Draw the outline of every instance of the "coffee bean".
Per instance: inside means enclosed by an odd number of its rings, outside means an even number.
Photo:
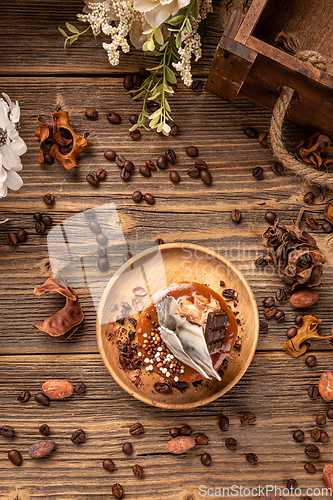
[[[275,301],[274,297],[270,296],[263,299],[263,304],[265,308],[269,308],[274,306],[275,305]]]
[[[85,432],[81,429],[75,430],[71,437],[71,441],[76,444],[80,443],[85,441]]]
[[[170,172],[170,180],[174,183],[178,183],[180,180],[180,176],[178,172],[174,170]]]
[[[172,438],[178,437],[179,433],[179,429],[176,427],[174,427],[170,429],[169,433]]]
[[[117,155],[115,151],[111,150],[108,150],[104,152],[104,156],[107,160],[112,161],[114,161]]]
[[[191,434],[192,430],[190,426],[186,425],[185,425],[180,428],[180,435],[183,436],[189,436]]]
[[[133,75],[133,85],[136,87],[141,87],[142,83],[142,79],[139,73]]]
[[[96,235],[96,240],[98,244],[103,246],[107,246],[108,240],[107,236],[105,234],[101,233],[100,233]]]
[[[138,122],[138,118],[139,118],[137,114],[132,114],[131,116],[130,114],[129,120],[132,125],[134,125]]]
[[[319,448],[315,445],[309,445],[305,447],[305,451],[304,449],[306,455],[312,458],[318,458],[320,454],[320,452]]]
[[[268,307],[264,309],[263,313],[266,318],[270,318],[274,317],[277,312],[277,311],[276,307]]]
[[[8,453],[8,458],[14,465],[18,466],[20,465],[22,461],[22,457],[20,452],[17,450],[10,450]]]
[[[105,257],[100,257],[98,260],[98,268],[103,272],[107,271],[109,268],[109,263],[107,258]]]
[[[319,394],[319,391],[318,386],[314,385],[310,385],[308,389],[308,395],[311,399],[315,399]]]
[[[43,435],[45,436],[49,435],[49,426],[46,424],[42,424],[39,428],[39,432]]]
[[[286,484],[286,486],[288,490],[292,489],[296,489],[298,485],[297,481],[294,479],[289,479]]]
[[[193,178],[198,178],[200,175],[200,170],[195,167],[192,167],[188,169],[187,172],[188,175]]]
[[[133,201],[137,203],[139,203],[142,199],[143,195],[141,191],[135,191],[134,193],[133,191],[132,197]]]
[[[199,152],[197,147],[193,146],[190,146],[186,148],[186,152],[188,156],[193,157],[197,157]]]
[[[101,228],[100,224],[96,221],[93,221],[89,222],[89,227],[91,231],[95,234],[97,234],[101,233]]]
[[[151,175],[151,170],[145,165],[139,167],[139,172],[140,172],[142,176],[146,177],[150,177]]]
[[[169,162],[174,163],[176,162],[176,153],[171,149],[167,149],[165,152],[165,156]]]
[[[137,477],[142,477],[143,473],[143,468],[139,465],[137,464],[133,466],[132,471],[133,469],[133,474]]]
[[[199,445],[207,445],[209,441],[209,437],[204,434],[199,434],[195,439],[196,443]]]
[[[16,235],[18,242],[22,243],[26,241],[27,237],[27,232],[23,229],[19,229]]]
[[[164,240],[160,238],[156,238],[158,239],[155,239],[155,244],[158,245],[162,245],[164,244]]]
[[[171,129],[169,133],[170,136],[174,136],[178,134],[179,132],[179,126],[176,124],[172,124],[171,127]]]
[[[136,141],[140,139],[141,135],[141,133],[139,129],[135,129],[135,130],[130,132],[130,135],[131,139]]]
[[[148,167],[151,171],[155,171],[157,170],[155,164],[150,160],[146,160],[146,162],[145,162],[147,169]]]
[[[284,172],[284,168],[282,164],[278,162],[273,162],[271,166],[271,168],[274,174],[278,175]]]
[[[133,450],[132,449],[132,444],[129,442],[127,442],[123,444],[122,449],[123,453],[125,453],[127,455],[131,455]]]
[[[33,214],[33,218],[37,221],[40,221],[42,218],[42,213],[40,212],[36,212]]]
[[[160,155],[157,159],[156,163],[158,168],[162,170],[167,168],[167,160],[166,156],[162,155]]]
[[[82,382],[80,382],[76,384],[75,389],[76,394],[80,395],[84,393],[86,388],[84,383]]]
[[[152,112],[153,112],[157,111],[160,107],[159,103],[151,101],[149,101],[147,105],[148,109]]]
[[[4,437],[10,438],[14,436],[15,432],[13,428],[10,426],[5,426],[7,425],[0,427],[0,434]]]
[[[322,225],[321,227],[322,227],[323,232],[328,233],[332,233],[333,231],[333,226],[329,221],[325,221]]]
[[[253,464],[256,464],[258,461],[258,457],[253,453],[249,453],[246,455],[246,459],[249,463]]]
[[[305,194],[303,198],[304,203],[309,204],[313,204],[314,200],[315,200],[315,196],[313,192],[309,192]]]
[[[102,463],[103,468],[109,472],[111,472],[115,470],[116,468],[114,462],[110,459],[104,459]]]
[[[55,201],[55,197],[52,194],[48,193],[43,197],[44,204],[45,203],[47,205],[53,205]]]
[[[229,420],[227,416],[223,415],[220,418],[219,422],[219,426],[220,430],[225,431],[228,429],[229,425]]]
[[[267,322],[260,320],[259,323],[259,331],[262,333],[267,333],[267,332],[269,328],[269,326]]]
[[[37,393],[35,396],[35,401],[40,404],[44,406],[49,406],[50,404],[50,399],[43,393]]]
[[[22,392],[18,397],[18,401],[21,403],[23,403],[29,400],[30,396],[30,394],[29,390],[26,390]]]
[[[123,85],[126,90],[130,91],[133,87],[133,79],[132,75],[126,75],[123,80]]]
[[[110,111],[107,116],[108,121],[112,124],[119,124],[121,121],[121,116],[118,114],[114,112]]]
[[[315,473],[316,471],[316,470],[315,466],[311,463],[306,463],[304,466],[304,467],[306,471],[307,472],[311,474]]]
[[[192,90],[197,93],[201,92],[203,90],[204,86],[204,82],[201,80],[197,80],[192,82]]]
[[[297,442],[302,442],[304,439],[304,432],[300,429],[298,429],[293,432],[293,439]]]
[[[212,181],[212,178],[210,172],[207,170],[200,170],[200,172],[199,174],[201,179],[206,185],[210,185]]]
[[[301,326],[303,323],[303,315],[301,314],[299,314],[295,316],[295,320],[294,320],[296,325],[299,326]]]
[[[288,328],[286,332],[286,336],[290,339],[294,337],[297,333],[297,331],[296,327],[291,327],[289,328]]]
[[[90,172],[86,177],[87,182],[92,185],[96,185],[99,184],[99,179],[95,173],[94,172]]]
[[[306,222],[306,225],[311,229],[315,229],[318,225],[318,221],[313,217],[308,217],[305,222]]]
[[[85,111],[85,115],[88,119],[92,120],[96,120],[98,118],[98,114],[97,110],[91,107],[88,107]]]
[[[319,441],[324,444],[325,444],[329,441],[329,437],[327,433],[328,432],[322,431],[321,430],[320,437]]]
[[[305,364],[309,367],[314,367],[316,364],[317,359],[316,358],[314,355],[311,355],[307,356],[305,360]]]
[[[237,441],[235,439],[231,438],[227,438],[225,442],[225,446],[230,450],[232,450],[236,449],[237,445]]]
[[[234,222],[239,223],[242,217],[242,215],[240,211],[241,210],[235,209],[233,210],[232,210],[231,214],[231,218]]]
[[[11,232],[6,235],[6,240],[8,245],[11,246],[17,246],[18,241],[17,236],[13,233]]]
[[[331,408],[327,410],[326,414],[327,418],[332,419],[333,419],[333,408]]]
[[[153,205],[155,204],[155,200],[154,196],[149,193],[147,193],[144,195],[144,199],[149,205]]]
[[[316,421],[317,425],[325,425],[326,423],[326,416],[324,414],[320,414],[316,417]]]
[[[85,210],[84,208],[84,214],[86,218],[90,220],[95,218],[95,213],[94,209],[90,208],[86,208]]]
[[[258,268],[266,267],[268,264],[267,257],[265,256],[259,256],[255,261],[255,266]]]
[[[285,301],[287,297],[287,293],[285,289],[281,288],[283,289],[278,289],[276,292],[276,300],[280,302],[281,302]]]
[[[243,425],[251,425],[255,423],[257,418],[255,414],[251,413],[247,413],[249,414],[244,414],[240,419],[240,423]]]
[[[321,433],[320,429],[316,428],[315,428],[311,430],[310,435],[313,440],[318,441],[320,439],[320,435]]]
[[[139,70],[139,74],[143,80],[145,80],[150,76],[150,72],[145,68],[140,68]]]
[[[99,246],[98,245],[97,252],[100,257],[106,257],[107,255],[107,249],[105,247]]]
[[[281,322],[285,320],[285,315],[284,311],[281,310],[277,310],[274,316],[275,317],[273,318],[279,322]]]
[[[42,221],[45,225],[46,226],[51,226],[53,221],[51,217],[47,215],[43,215],[42,220]]]
[[[121,485],[116,483],[117,484],[113,484],[111,489],[113,496],[117,499],[121,499],[123,496],[123,489]]]
[[[262,168],[258,166],[259,167],[254,167],[252,171],[252,174],[254,178],[259,180],[260,179],[264,176],[263,175],[264,172]]]
[[[258,141],[263,147],[268,147],[268,134],[267,132],[263,132],[259,134]]]
[[[144,429],[141,423],[135,423],[130,427],[129,431],[131,435],[138,435],[144,432]]]
[[[258,137],[258,133],[256,129],[252,127],[247,127],[244,129],[244,133],[247,137],[252,138],[256,138]]]
[[[48,164],[52,164],[54,162],[54,158],[49,154],[45,154],[44,157],[44,163]]]
[[[269,212],[266,212],[265,217],[266,221],[270,224],[274,224],[274,222],[277,216],[275,212],[271,211],[267,211]]]
[[[103,168],[101,168],[96,171],[96,175],[99,180],[104,180],[106,178],[107,174],[106,170]]]
[[[206,453],[205,453],[201,455],[201,462],[204,466],[208,466],[211,465],[211,458],[210,454]]]

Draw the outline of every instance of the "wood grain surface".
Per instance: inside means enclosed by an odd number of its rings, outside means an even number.
[[[9,222],[0,226],[0,403],[0,425],[12,425],[16,431],[14,439],[0,437],[0,500],[99,500],[112,498],[111,485],[118,482],[124,487],[124,500],[200,500],[200,484],[211,488],[241,486],[249,488],[271,484],[284,488],[287,479],[296,478],[304,498],[308,487],[323,488],[322,469],[332,456],[332,443],[320,444],[321,456],[315,460],[317,471],[313,476],[306,473],[304,447],[312,442],[308,431],[315,426],[315,416],[331,407],[319,397],[313,401],[307,395],[308,385],[317,383],[321,373],[332,366],[332,347],[323,341],[313,341],[310,350],[319,360],[314,368],[306,367],[303,358],[293,359],[282,351],[286,328],[293,324],[295,313],[287,301],[280,305],[287,315],[284,323],[269,322],[268,333],[260,335],[257,351],[248,371],[235,387],[223,397],[203,407],[184,412],[156,409],[132,398],[115,383],[108,373],[98,352],[95,332],[96,310],[87,285],[83,284],[76,289],[86,318],[78,331],[66,342],[54,339],[31,326],[52,314],[63,305],[63,299],[52,294],[37,298],[32,287],[42,284],[50,274],[47,234],[36,235],[32,213],[39,211],[52,215],[53,227],[89,207],[114,202],[125,238],[135,251],[153,244],[157,236],[167,242],[193,242],[220,252],[241,270],[254,292],[262,319],[262,298],[274,293],[282,284],[272,270],[260,271],[252,264],[263,249],[260,236],[267,226],[263,216],[268,209],[274,209],[284,223],[304,207],[306,216],[312,215],[323,223],[323,208],[330,197],[329,193],[317,193],[315,205],[304,206],[303,195],[310,189],[295,178],[283,174],[277,177],[271,170],[272,154],[242,132],[248,124],[262,131],[268,128],[270,113],[246,100],[238,98],[232,105],[204,91],[198,94],[180,84],[171,102],[174,119],[182,131],[174,138],[165,138],[144,130],[138,143],[129,138],[129,115],[140,108],[124,91],[119,74],[145,66],[145,58],[138,51],[123,57],[120,67],[111,69],[98,39],[84,38],[64,53],[57,26],[74,20],[82,5],[79,0],[45,2],[15,0],[1,5],[0,32],[2,47],[0,58],[1,90],[21,102],[21,134],[29,150],[22,158],[24,187],[0,200],[0,220],[8,216]],[[80,154],[78,175],[74,176],[58,164],[40,165],[38,143],[34,135],[37,114],[49,117],[59,104],[69,112],[71,124],[78,133],[89,131],[93,147]],[[332,327],[332,241],[319,228],[312,233],[327,258],[322,283],[318,288],[320,300],[310,311],[323,320],[320,333],[329,334]],[[87,393],[41,407],[33,398],[45,380],[62,377],[74,383],[84,381]],[[211,440],[206,447],[197,446],[185,455],[169,455],[165,450],[169,428],[190,424],[194,435],[204,431]],[[170,167],[144,180],[137,168],[147,159],[155,159],[171,146],[177,154],[176,168],[182,181],[176,186],[169,181]],[[197,76],[206,76],[221,33],[220,23],[222,12],[216,4],[217,15],[209,17],[204,36],[204,58],[194,69]],[[190,143],[199,147],[199,157],[208,163],[213,179],[210,186],[187,176],[186,169],[194,163],[184,152]],[[42,423],[48,424],[57,446],[49,457],[38,461],[28,458],[28,447],[43,436],[37,430]],[[129,183],[124,183],[115,164],[104,159],[103,152],[110,148],[133,160],[136,170]],[[308,133],[292,123],[286,124],[285,136],[292,151]],[[28,232],[27,242],[15,247],[6,246],[6,233],[23,228]],[[107,179],[96,188],[86,183],[85,176],[100,167],[107,168]],[[155,206],[133,203],[131,193],[137,189],[155,194]],[[69,440],[72,432],[80,427],[86,431],[86,442],[76,445]],[[23,464],[17,468],[6,457],[10,449],[21,450]],[[110,109],[118,111],[123,119],[121,125],[110,125],[105,117]],[[240,415],[253,411],[258,419],[253,426],[241,426]],[[128,428],[138,420],[145,426],[145,434],[130,437]],[[99,110],[99,120],[90,123],[83,112],[89,105]],[[230,429],[224,433],[219,430],[218,419],[223,412],[230,418]],[[112,458],[118,470],[108,474],[101,466],[103,458]],[[304,443],[293,442],[292,431],[300,427],[307,433]],[[127,457],[121,452],[121,444],[126,441],[133,442],[134,455]],[[41,200],[46,191],[55,194],[56,202],[50,209]],[[224,446],[225,437],[234,437],[240,443],[234,452]],[[230,212],[238,207],[244,215],[240,224],[232,223]],[[203,451],[212,454],[212,466],[204,467],[199,460]],[[20,404],[16,397],[27,388],[33,395],[27,403]],[[254,166],[264,167],[264,178],[258,181],[250,174]],[[137,462],[144,468],[144,477],[138,480],[131,471]],[[248,452],[257,453],[259,461],[254,467],[244,459]],[[102,283],[112,277],[95,271]],[[324,428],[330,435],[333,424],[329,420]]]

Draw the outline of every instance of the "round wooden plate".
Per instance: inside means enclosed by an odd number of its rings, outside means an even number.
[[[171,243],[150,248],[133,257],[118,270],[107,285],[101,299],[97,317],[97,336],[98,346],[105,365],[116,382],[131,395],[148,404],[168,409],[183,409],[197,407],[208,403],[223,395],[237,383],[249,366],[255,351],[259,334],[259,317],[256,303],[252,291],[242,274],[226,259],[210,249],[193,244]],[[119,304],[123,301],[132,306],[132,300],[135,296],[133,290],[137,287],[143,287],[148,294],[141,298],[144,308],[148,304],[149,298],[162,288],[176,282],[193,281],[206,284],[220,295],[223,289],[219,284],[222,279],[225,283],[225,287],[237,290],[238,296],[237,317],[240,321],[238,336],[242,339],[241,350],[233,349],[228,363],[220,382],[215,379],[205,380],[198,384],[192,384],[184,391],[173,388],[170,394],[161,394],[155,391],[153,385],[160,380],[160,376],[153,372],[147,372],[144,366],[141,367],[140,379],[136,378],[134,373],[123,370],[119,364],[119,350],[116,345],[118,335],[112,333],[114,323],[122,308]],[[139,314],[133,307],[129,313],[130,317],[138,318]],[[123,328],[129,329],[131,325],[126,318]],[[118,309],[112,311],[114,304],[118,304]],[[234,310],[233,300],[229,303]]]

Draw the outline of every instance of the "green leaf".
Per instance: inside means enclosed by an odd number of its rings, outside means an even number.
[[[177,38],[176,36],[175,44],[178,50],[181,46],[182,40],[181,33],[178,33]]]
[[[67,38],[67,34],[66,33],[62,28],[58,27],[59,32],[66,38]]]
[[[149,50],[148,47],[148,40],[145,42],[144,43],[142,47],[143,51],[146,52]]]
[[[171,127],[166,123],[164,123],[163,126],[162,130],[165,135],[169,135],[170,131],[171,131]]]
[[[171,109],[169,104],[166,98],[164,101],[165,107],[167,111],[171,112]]]
[[[155,48],[155,44],[152,38],[150,38],[147,43],[147,47],[149,51],[154,51]]]
[[[186,27],[188,32],[191,33],[192,31],[192,26],[190,21],[188,17],[186,20]]]
[[[191,10],[192,16],[196,19],[198,19],[199,13],[199,5],[197,0],[195,0],[194,4],[193,5]]]
[[[149,126],[152,128],[156,128],[155,127],[159,121],[160,117],[158,116],[157,116],[149,122]]]
[[[155,118],[155,117],[159,117],[160,116],[162,112],[162,108],[158,108],[160,109],[157,109],[154,113],[149,116],[150,121],[151,120]]]
[[[142,125],[138,123],[134,125],[128,130],[131,132],[135,130],[140,126],[138,125]]]
[[[157,132],[159,133],[162,132],[164,124],[162,121],[157,128]]]
[[[185,18],[183,15],[179,15],[177,16],[176,16],[172,18],[168,21],[168,24],[175,25],[181,24]]]
[[[161,28],[156,28],[156,30],[154,32],[154,37],[156,41],[160,46],[163,45],[164,41],[163,35],[160,29]]]
[[[78,33],[77,35],[72,35],[74,36],[70,37],[69,43],[72,44],[79,38],[79,37]]]
[[[154,31],[154,28],[151,28],[141,33],[145,35],[150,34]]]
[[[171,67],[166,66],[165,70],[166,74],[166,79],[167,77],[168,82],[173,84],[177,83],[177,81],[176,77],[174,73],[170,68]]]
[[[161,64],[153,68],[147,68],[147,71],[157,71],[157,70],[162,68],[163,67],[163,63],[161,63]]]
[[[67,22],[66,21],[66,26],[69,32],[70,30],[70,32],[75,34],[79,33],[79,31],[76,27],[71,24]]]

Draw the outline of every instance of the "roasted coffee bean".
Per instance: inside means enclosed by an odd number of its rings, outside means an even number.
[[[255,261],[255,266],[258,268],[266,267],[268,264],[267,257],[265,256],[259,256]]]
[[[98,118],[98,114],[97,110],[91,107],[88,107],[85,111],[85,115],[88,119],[92,120],[96,120]]]
[[[144,432],[144,429],[141,423],[135,423],[130,427],[129,431],[131,435],[138,435]]]
[[[84,208],[84,214],[87,219],[91,220],[95,218],[95,213],[94,209],[90,208],[86,208],[85,210]]]
[[[174,427],[170,429],[169,433],[172,438],[178,437],[179,433],[179,429],[176,427]]]
[[[139,73],[133,75],[133,85],[136,87],[141,87],[142,83],[142,79]]]
[[[249,414],[244,414],[240,419],[240,423],[243,425],[251,425],[255,423],[257,418],[255,414],[251,413],[247,413]]]
[[[142,199],[143,195],[141,191],[136,191],[132,194],[132,198],[134,202],[139,203]]]
[[[201,80],[197,80],[192,82],[192,90],[197,93],[202,91],[204,87],[204,82]]]
[[[319,394],[319,391],[318,386],[314,385],[310,385],[308,389],[308,395],[311,399],[315,399]]]
[[[156,163],[158,168],[162,170],[167,168],[167,160],[166,156],[162,155],[160,155],[157,159]]]
[[[18,397],[18,401],[21,403],[23,403],[29,400],[30,396],[30,394],[29,390],[26,390],[22,392]]]
[[[11,232],[7,234],[6,237],[7,244],[10,246],[17,246],[18,241],[17,236],[13,233]]]
[[[332,419],[333,419],[333,408],[331,408],[327,410],[326,414],[327,418]]]
[[[311,229],[315,229],[318,225],[318,221],[313,217],[308,217],[305,222],[306,222],[306,225]]]
[[[201,462],[204,466],[208,466],[211,465],[211,458],[210,454],[206,453],[205,453],[201,455]]]
[[[269,308],[274,306],[275,305],[275,301],[274,297],[270,296],[263,299],[263,304],[265,308]]]
[[[264,309],[263,313],[266,318],[270,318],[274,317],[277,312],[277,311],[276,307],[272,306],[274,307],[268,307]]]
[[[43,197],[44,204],[45,203],[47,205],[53,205],[55,201],[55,197],[52,194],[48,193]]]
[[[255,179],[261,179],[263,176],[264,171],[263,171],[262,167],[257,166],[259,167],[254,167],[252,171],[252,174]]]
[[[323,232],[328,233],[332,233],[333,231],[333,226],[329,221],[325,221],[322,225],[321,227],[322,227]]]
[[[165,156],[169,162],[174,163],[176,162],[176,153],[171,149],[167,149],[165,152]]]
[[[268,147],[268,134],[267,132],[263,132],[259,134],[258,141],[263,147]]]
[[[106,257],[107,255],[107,249],[104,247],[100,246],[97,248],[97,252],[100,257]]]
[[[194,165],[198,170],[204,170],[208,168],[208,167],[207,163],[203,160],[197,160]]]
[[[200,175],[200,170],[195,167],[192,167],[188,169],[187,172],[188,175],[193,178],[198,178]]]
[[[46,424],[42,424],[39,428],[39,432],[43,435],[45,436],[49,435],[49,426]]]
[[[81,429],[75,430],[71,437],[71,440],[72,442],[77,444],[85,441],[85,432]]]
[[[154,112],[158,110],[160,106],[157,102],[149,101],[147,105],[148,109],[152,112]]]
[[[286,334],[286,335],[289,339],[294,337],[297,333],[297,331],[296,327],[291,327],[287,329]]]
[[[201,179],[206,185],[210,185],[212,181],[212,177],[209,171],[207,170],[200,170],[200,174],[199,174]]]
[[[170,180],[174,183],[178,183],[180,180],[180,176],[178,172],[174,170],[170,172]]]
[[[160,238],[156,238],[158,239],[154,239],[156,240],[154,241],[156,245],[162,245],[164,244],[164,240]]]
[[[185,425],[180,428],[180,435],[183,436],[189,436],[191,434],[192,430],[190,426],[186,425]]]
[[[50,404],[50,399],[43,393],[37,393],[35,396],[35,398],[36,402],[44,406],[49,406]]]
[[[87,182],[92,185],[96,185],[99,184],[99,179],[95,173],[94,172],[90,172],[86,177]]]
[[[278,175],[284,172],[284,168],[282,164],[278,162],[273,162],[271,166],[271,168],[274,174]]]
[[[315,194],[313,192],[309,192],[305,194],[303,198],[304,203],[309,204],[313,204],[313,203],[315,199]]]
[[[246,456],[246,460],[250,463],[252,464],[256,464],[258,461],[258,456],[253,453],[248,453]]]
[[[102,168],[101,168],[96,171],[96,175],[99,180],[104,180],[106,178],[107,174],[106,170]]]
[[[102,463],[103,468],[109,472],[111,472],[115,470],[116,468],[114,462],[110,459],[104,459]]]
[[[244,129],[244,133],[247,137],[252,138],[256,138],[258,137],[258,133],[256,129],[252,127],[247,127]]]
[[[179,132],[179,126],[176,124],[172,124],[171,127],[171,129],[169,133],[170,136],[174,136],[178,134]]]
[[[135,125],[137,123],[138,119],[139,118],[137,114],[132,114],[131,116],[130,114],[129,120],[132,125]]]
[[[101,228],[100,224],[96,221],[93,221],[89,222],[89,227],[91,231],[95,234],[97,234],[101,233]]]
[[[197,157],[199,152],[197,147],[193,146],[190,146],[186,148],[186,152],[188,156],[193,157]]]
[[[299,326],[301,326],[303,323],[303,315],[301,314],[299,314],[295,316],[295,320],[294,320],[296,325]]]
[[[26,241],[27,237],[27,232],[23,229],[19,229],[16,235],[18,242],[22,243]]]
[[[143,473],[143,468],[139,465],[137,464],[133,466],[132,471],[133,469],[133,474],[137,477],[142,477]]]
[[[146,167],[150,169],[152,171],[156,171],[157,169],[154,163],[150,160],[146,160],[145,165],[146,163]]]
[[[129,180],[131,176],[131,172],[129,172],[123,168],[122,169],[120,175],[121,179],[125,181],[128,181]]]
[[[120,499],[123,497],[123,489],[121,485],[117,483],[115,483],[114,485],[113,483],[111,490],[114,497],[119,500]]]
[[[112,124],[119,124],[121,121],[121,116],[117,113],[110,111],[107,116],[108,121]]]
[[[13,428],[10,426],[3,426],[1,427],[0,428],[0,434],[4,437],[10,438],[14,436],[15,432]]]
[[[125,453],[127,455],[131,455],[132,453],[132,444],[129,442],[127,442],[123,444],[122,449],[123,453]]]
[[[104,152],[104,156],[107,160],[112,161],[114,161],[117,155],[115,151],[111,150],[108,150]]]
[[[101,233],[100,233],[96,235],[96,241],[98,244],[99,245],[103,246],[107,246],[108,240],[107,236],[105,234]]]
[[[321,432],[320,429],[316,428],[315,428],[311,430],[310,435],[313,440],[318,441],[320,437]]]
[[[135,130],[130,132],[130,135],[131,139],[136,141],[140,139],[141,135],[141,133],[139,129],[135,129]]]
[[[325,414],[320,414],[316,417],[316,421],[317,425],[325,425],[326,423],[326,418]]]
[[[124,163],[124,167],[123,167],[126,171],[131,173],[134,169],[135,168],[133,162],[129,160],[126,160]]]
[[[52,164],[54,162],[54,158],[49,154],[45,154],[44,157],[44,163],[48,164]]]
[[[42,221],[45,225],[46,226],[51,226],[53,221],[51,217],[47,215],[43,215],[42,220]]]
[[[33,218],[37,221],[40,221],[42,218],[42,213],[40,212],[36,212],[33,214]]]
[[[265,217],[266,221],[270,224],[274,224],[274,222],[277,216],[275,212],[271,211],[267,211],[269,212],[266,212]]]
[[[305,451],[304,449],[306,455],[312,458],[318,458],[320,454],[320,452],[319,448],[315,445],[309,445],[305,447]]]
[[[84,393],[86,388],[84,383],[82,382],[78,382],[80,383],[77,383],[74,390],[75,390],[76,394],[80,395]]]
[[[315,473],[316,471],[316,470],[315,466],[311,463],[306,463],[304,466],[304,467],[306,471],[307,472],[311,474]]]
[[[302,442],[304,439],[304,432],[300,429],[298,429],[293,432],[293,439],[297,442]]]
[[[107,271],[109,268],[109,263],[107,258],[105,257],[100,257],[98,260],[98,268],[103,272]]]
[[[227,438],[225,442],[225,446],[230,450],[232,450],[236,449],[237,445],[237,441],[233,438]]]
[[[139,70],[139,74],[143,80],[145,80],[150,76],[150,72],[145,68],[140,68]]]
[[[123,80],[123,85],[125,89],[126,90],[130,91],[133,87],[133,79],[132,75],[126,75]]]
[[[267,322],[260,320],[259,323],[259,331],[262,333],[267,333],[267,332],[269,328],[269,326]]]
[[[292,489],[296,489],[298,485],[297,481],[294,479],[289,479],[286,484],[286,486],[288,490]]]
[[[322,431],[321,430],[319,441],[324,444],[325,444],[329,441],[329,437],[327,433],[328,432]]]
[[[146,193],[144,196],[144,200],[150,205],[151,205],[155,204],[155,200],[154,196],[149,193]]]
[[[204,434],[200,434],[196,436],[195,440],[198,445],[207,445],[209,441],[209,437]]]
[[[314,355],[311,355],[307,356],[305,360],[305,364],[309,367],[314,367],[316,364],[317,359],[316,358]]]
[[[283,289],[278,289],[275,296],[277,301],[281,302],[285,301],[287,297],[287,293],[285,289],[281,288]]]
[[[241,210],[235,209],[233,210],[232,210],[231,214],[231,218],[234,222],[239,223],[242,217],[242,215],[240,211]]]
[[[220,418],[219,422],[219,426],[220,430],[224,431],[228,431],[227,430],[229,426],[229,420],[227,416],[223,415]]]
[[[151,170],[145,165],[139,167],[139,172],[140,172],[142,176],[146,177],[150,177],[151,175]]]
[[[22,461],[22,457],[20,452],[17,450],[10,450],[8,453],[8,458],[14,465],[18,466],[20,465]]]
[[[275,317],[273,318],[279,322],[281,322],[285,320],[285,315],[284,311],[281,310],[277,310],[274,316]]]

